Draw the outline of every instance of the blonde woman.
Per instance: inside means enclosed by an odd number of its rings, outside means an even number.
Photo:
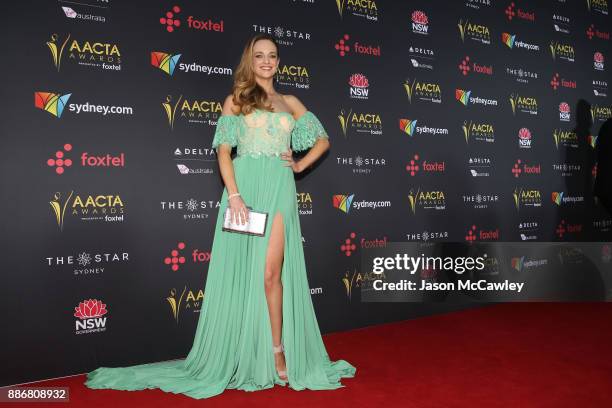
[[[222,393],[226,388],[254,391],[287,384],[294,389],[324,390],[343,387],[339,378],[355,376],[356,368],[344,360],[330,361],[321,337],[311,298],[307,277],[297,205],[294,173],[299,173],[316,161],[329,147],[328,136],[318,118],[295,97],[277,93],[273,86],[273,79],[280,62],[278,46],[273,37],[263,34],[254,37],[247,42],[237,69],[231,95],[226,97],[212,143],[217,152],[221,175],[225,186],[217,219],[204,297],[193,345],[186,359],[121,368],[102,367],[88,374],[87,387],[131,390],[158,388],[168,392],[182,393],[194,398],[206,398]],[[222,230],[223,218],[227,207],[234,221],[244,225],[250,215],[248,206],[254,211],[269,213],[264,236],[253,236]],[[309,150],[300,161],[294,160],[291,152]],[[232,147],[237,147],[237,156],[231,160]]]

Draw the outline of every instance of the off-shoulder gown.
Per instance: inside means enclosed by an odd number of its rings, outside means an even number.
[[[284,346],[289,387],[295,389],[328,390],[343,387],[340,378],[355,376],[356,368],[345,360],[330,361],[322,339],[312,302],[307,276],[296,197],[296,188],[293,171],[279,155],[290,147],[295,151],[308,150],[318,138],[329,138],[319,119],[309,110],[296,120],[287,112],[273,112],[258,109],[246,115],[220,115],[211,146],[216,149],[221,143],[237,148],[237,154],[233,161],[236,182],[244,202],[254,210],[268,212],[265,236],[261,237],[222,231],[222,221],[227,205],[227,189],[223,191],[216,223],[204,296],[193,344],[185,359],[123,367],[101,367],[87,374],[86,387],[97,389],[137,390],[155,388],[200,399],[220,394],[226,389],[253,391],[271,388],[274,384],[287,385],[276,373],[270,321],[264,286],[265,257],[273,219],[277,212],[282,213],[284,229],[284,258],[281,275],[283,288],[282,309],[282,342]]]

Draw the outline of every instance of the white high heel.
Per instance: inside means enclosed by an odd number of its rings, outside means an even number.
[[[277,370],[277,372],[282,381],[288,381],[287,372],[286,370],[282,370],[282,371]],[[273,348],[274,354],[280,353],[284,352],[284,347],[282,343],[280,345],[276,346],[273,345]]]

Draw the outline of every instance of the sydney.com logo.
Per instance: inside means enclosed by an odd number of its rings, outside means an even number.
[[[78,114],[83,113],[96,113],[105,116],[108,114],[133,115],[133,108],[124,106],[101,105],[93,104],[89,102],[81,103],[68,103],[72,93],[63,94],[48,92],[40,92],[34,92],[34,106],[39,109],[46,111],[60,119],[66,108],[71,112]]]

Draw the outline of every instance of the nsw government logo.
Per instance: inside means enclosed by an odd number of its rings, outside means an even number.
[[[412,31],[417,34],[425,35],[429,35],[429,23],[427,15],[422,11],[416,10],[411,14],[412,26]]]

